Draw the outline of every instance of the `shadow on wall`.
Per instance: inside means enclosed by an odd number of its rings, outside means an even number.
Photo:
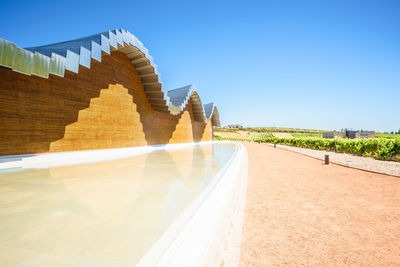
[[[90,69],[80,66],[79,73],[66,72],[64,78],[52,75],[48,79],[20,74],[0,66],[0,103],[0,155],[12,155],[64,151],[111,148],[209,140],[212,138],[212,124],[194,121],[191,103],[187,105],[185,111],[178,116],[159,112],[152,108],[146,96],[143,86],[134,66],[124,54],[114,50],[110,55],[102,53],[102,63],[92,60]]]

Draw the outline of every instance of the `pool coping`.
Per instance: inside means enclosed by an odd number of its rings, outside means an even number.
[[[237,266],[239,261],[240,253],[241,236],[247,184],[247,173],[248,161],[247,150],[242,144],[235,142],[223,142],[226,143],[234,143],[238,146],[238,150],[229,163],[214,178],[215,184],[210,183],[202,193],[174,222],[164,233],[142,258],[136,266],[142,267],[147,266],[218,266],[222,265],[233,266]]]
[[[169,151],[183,149],[198,146],[221,143],[229,143],[229,141],[202,141],[204,142],[184,143],[160,145],[107,149],[89,150],[76,151],[30,154],[6,156],[0,156],[0,171],[5,171],[37,169],[82,164],[127,158],[138,156],[162,150]]]

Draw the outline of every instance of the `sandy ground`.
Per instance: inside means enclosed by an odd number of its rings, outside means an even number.
[[[325,155],[329,155],[330,162],[331,162],[351,167],[376,172],[392,175],[400,177],[400,162],[377,160],[370,157],[365,157],[342,153],[333,152],[329,151],[317,150],[289,146],[281,145],[276,145],[277,147],[292,151],[306,155],[320,159],[324,159]]]
[[[245,143],[249,154],[249,171],[247,195],[243,229],[240,266],[341,266],[345,265],[360,266],[400,266],[400,179],[392,176],[367,172],[335,165],[324,165],[322,161],[293,152],[254,143]]]
[[[250,137],[250,133],[247,131],[238,131],[236,132],[214,132],[214,135],[219,136],[225,138],[232,138],[245,139],[249,139]]]
[[[274,132],[271,134],[275,137],[280,138],[290,138],[294,137],[289,133],[279,132]]]

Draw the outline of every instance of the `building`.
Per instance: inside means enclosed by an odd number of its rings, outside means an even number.
[[[149,52],[135,36],[122,29],[105,32],[82,38],[61,43],[23,49],[10,42],[0,39],[0,155],[10,155],[65,151],[100,149],[212,140],[214,126],[220,126],[218,111],[213,102],[203,105],[195,87],[191,85],[168,91],[164,90],[155,64]]]
[[[341,131],[332,131],[328,132],[324,132],[323,134],[323,138],[344,138],[346,137],[346,133]]]
[[[359,138],[372,138],[375,136],[375,132],[373,131],[352,131],[349,130],[345,131],[336,131],[324,132],[323,134],[323,138],[346,138],[346,137],[350,139]]]
[[[231,129],[229,128],[237,129],[241,129],[244,127],[242,125],[238,124],[229,124],[231,125],[227,125],[222,128]]]
[[[373,131],[346,131],[346,136],[351,139],[356,138],[371,138],[375,137],[375,132]]]

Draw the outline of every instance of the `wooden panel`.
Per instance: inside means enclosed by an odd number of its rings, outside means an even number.
[[[207,124],[194,121],[191,103],[189,103],[185,111],[179,116],[158,112],[152,108],[147,98],[139,76],[133,65],[126,56],[115,50],[109,55],[102,53],[102,63],[92,60],[90,69],[81,67],[78,75],[67,71],[64,78],[52,75],[47,79],[35,76],[27,76],[0,66],[0,155],[8,155],[63,151],[110,148],[171,143],[188,142],[212,139],[212,127],[210,122]]]
[[[132,97],[128,92],[128,90],[119,84],[116,85],[110,85],[108,89],[102,89],[100,93],[99,97],[91,99],[89,108],[85,109],[79,111],[78,121],[66,126],[65,131],[64,138],[51,143],[50,148],[50,152],[63,151],[68,147],[72,150],[83,150],[109,148],[114,148],[130,146],[139,146],[147,144],[140,119],[136,104],[132,101]]]

